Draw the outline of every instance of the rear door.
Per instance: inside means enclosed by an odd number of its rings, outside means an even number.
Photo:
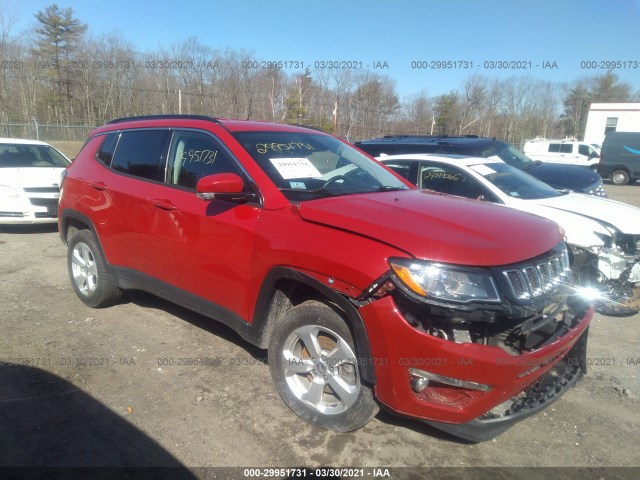
[[[105,137],[96,156],[101,165],[97,166],[87,187],[87,194],[84,199],[85,206],[91,211],[90,215],[98,232],[108,263],[148,274],[153,271],[156,260],[153,256],[148,255],[149,231],[151,208],[149,197],[154,185],[164,180],[166,154],[170,133],[167,129],[152,129],[109,133]]]

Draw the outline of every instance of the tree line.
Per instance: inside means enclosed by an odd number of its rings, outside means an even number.
[[[72,9],[53,4],[33,15],[37,26],[29,36],[13,34],[14,18],[0,10],[0,123],[27,123],[37,119],[38,123],[97,125],[114,118],[133,115],[179,113],[202,114],[234,118],[246,118],[312,126],[354,141],[389,134],[442,134],[494,136],[515,144],[537,136],[556,138],[582,137],[590,102],[639,101],[640,94],[610,71],[602,75],[579,79],[570,84],[553,83],[528,76],[515,76],[502,80],[475,73],[468,76],[459,87],[443,95],[429,96],[423,91],[400,101],[393,77],[368,70],[321,69],[263,61],[252,52],[232,48],[216,49],[191,36],[179,44],[140,54],[127,40],[115,34],[98,37],[92,36],[88,26],[74,16]]]

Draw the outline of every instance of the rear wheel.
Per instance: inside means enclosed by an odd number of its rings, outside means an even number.
[[[613,184],[618,185],[626,185],[629,181],[629,177],[628,173],[624,170],[614,170],[611,174],[611,180]]]
[[[69,276],[76,295],[88,306],[96,308],[107,306],[120,300],[123,292],[113,282],[107,271],[105,262],[100,249],[92,232],[88,230],[80,230],[74,234],[68,244],[67,263]]]
[[[309,301],[290,309],[277,324],[269,345],[269,364],[272,377],[283,400],[297,415],[309,422],[322,428],[344,432],[356,430],[367,424],[378,410],[371,388],[362,383],[352,336],[347,324],[333,309],[319,302]]]

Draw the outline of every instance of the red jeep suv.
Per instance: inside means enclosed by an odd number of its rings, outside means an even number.
[[[220,120],[205,116],[166,115],[117,119],[93,131],[73,164],[65,172],[59,209],[59,232],[68,249],[68,270],[75,293],[87,306],[102,307],[117,301],[126,289],[146,290],[230,326],[246,340],[268,351],[270,373],[283,400],[297,415],[318,426],[347,432],[365,426],[382,404],[396,413],[422,420],[457,436],[478,442],[490,438],[559,397],[584,373],[587,332],[593,309],[571,293],[568,255],[559,227],[547,220],[498,206],[418,190],[384,166],[336,137],[305,128],[252,121]]]

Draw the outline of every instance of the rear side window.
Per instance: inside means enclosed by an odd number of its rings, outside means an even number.
[[[560,152],[563,153],[572,153],[573,149],[573,145],[571,144],[561,144],[560,147]]]
[[[111,162],[111,166],[114,170],[131,175],[155,181],[164,181],[164,172],[165,168],[164,155],[165,149],[169,136],[169,132],[165,130],[154,130],[142,131],[137,131],[123,132],[121,136]]]
[[[556,143],[550,143],[548,149],[549,152],[553,152],[555,153],[560,152],[560,144]]]

